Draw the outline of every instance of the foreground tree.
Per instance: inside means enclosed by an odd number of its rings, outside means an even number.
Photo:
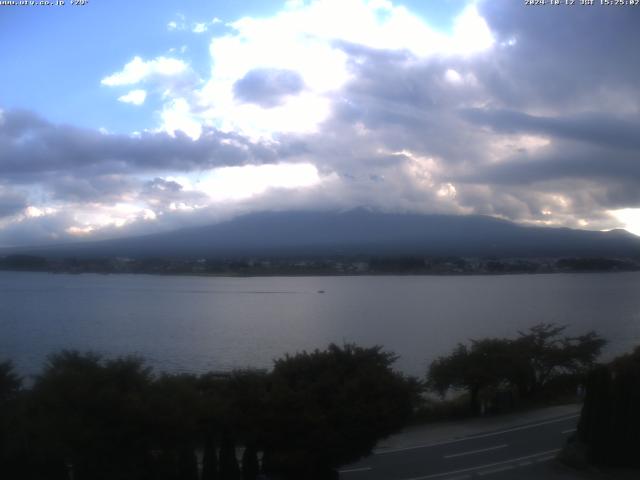
[[[150,370],[137,358],[126,358],[103,362],[98,355],[63,352],[50,357],[42,374],[36,380],[32,393],[33,411],[36,432],[42,443],[33,449],[33,456],[45,450],[48,458],[56,458],[71,469],[74,479],[79,480],[89,479],[94,480],[120,478],[143,478],[148,469],[149,455],[149,440],[148,393],[151,380]]]
[[[13,364],[9,361],[0,362],[0,405],[2,405],[16,397],[22,385],[22,379],[15,373]]]
[[[523,396],[533,396],[545,388],[550,381],[559,376],[566,375],[584,375],[595,363],[607,341],[593,331],[574,337],[563,335],[567,327],[556,325],[552,323],[541,323],[532,327],[527,332],[519,332],[519,338],[514,341],[514,356],[513,361],[517,363],[518,370],[516,376],[512,379]]]
[[[21,428],[20,405],[17,401],[22,387],[22,380],[15,372],[11,361],[0,362],[0,477],[4,478],[5,474],[7,478],[14,477],[20,474],[21,466],[16,460],[21,444],[24,443],[20,433]]]
[[[402,428],[409,419],[418,396],[418,383],[394,371],[391,367],[396,358],[393,354],[382,351],[381,347],[361,348],[354,345],[331,345],[324,351],[305,352],[277,360],[271,378],[268,414],[262,439],[264,448],[263,470],[267,473],[276,473],[287,479],[320,479],[337,478],[335,468],[369,454],[378,440]]]
[[[503,382],[514,375],[514,366],[512,362],[514,355],[512,343],[504,339],[486,339],[482,340],[472,340],[469,347],[460,343],[449,356],[437,358],[431,365],[428,374],[428,385],[442,395],[451,389],[465,389],[469,396],[469,404],[470,412],[474,414],[480,413],[480,393],[482,389],[489,387],[497,387]]]
[[[95,354],[64,351],[50,357],[30,390],[21,390],[19,380],[9,363],[0,363],[0,477],[30,480],[207,480],[255,480],[261,469],[287,479],[316,479],[337,478],[335,468],[369,453],[379,439],[396,431],[408,421],[418,398],[418,382],[391,370],[395,356],[380,349],[332,345],[326,350],[288,356],[277,361],[272,372],[248,370],[222,374],[210,373],[202,375],[174,374],[153,375],[140,359],[130,357],[106,360]],[[203,451],[202,472],[198,472],[196,451]],[[236,454],[236,446],[243,447],[241,469]]]
[[[195,453],[196,447],[200,444],[199,425],[199,418],[201,414],[201,398],[197,386],[197,377],[189,374],[162,374],[149,385],[146,408],[149,423],[146,434],[150,436],[149,445],[158,461],[153,462],[157,478],[169,480],[198,480],[197,463]]]
[[[471,341],[469,346],[460,343],[449,355],[440,357],[433,361],[427,373],[427,384],[434,390],[443,395],[451,389],[463,389],[468,392],[470,403],[470,411],[474,414],[480,413],[480,393],[486,389],[503,387],[517,389],[521,397],[528,398],[534,397],[544,391],[552,381],[562,380],[572,385],[581,379],[597,359],[606,341],[593,331],[574,337],[563,335],[567,327],[548,323],[541,323],[524,332],[520,332],[517,339],[494,338]]]
[[[585,400],[578,427],[577,440],[586,446],[586,457],[592,463],[605,465],[627,467],[640,467],[640,346],[633,353],[619,357],[608,365],[595,367],[588,376]]]

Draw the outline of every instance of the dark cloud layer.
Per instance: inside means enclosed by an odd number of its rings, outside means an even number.
[[[567,116],[559,115],[554,117],[529,115],[523,112],[494,109],[470,109],[462,112],[463,117],[475,123],[488,126],[498,132],[505,133],[524,133],[541,134],[589,143],[602,147],[635,150],[640,149],[640,115],[614,115],[607,113],[590,112]]]
[[[109,173],[125,174],[158,169],[186,171],[223,166],[269,162],[274,160],[274,153],[271,148],[259,143],[253,143],[240,135],[209,129],[196,141],[179,132],[173,137],[165,133],[145,133],[135,136],[105,134],[72,126],[52,124],[32,113],[23,111],[6,111],[0,123],[0,174],[3,178],[29,182],[34,176],[57,172],[75,173],[79,170],[85,175],[103,175]]]
[[[268,69],[263,68],[251,70],[242,78],[234,83],[233,90],[235,98],[247,103],[253,103],[266,108],[270,108],[282,104],[286,96],[300,93],[304,88],[304,82],[300,74],[294,71],[282,69]]]
[[[13,215],[23,210],[27,207],[27,204],[25,196],[21,194],[8,189],[4,189],[0,185],[0,219]]]

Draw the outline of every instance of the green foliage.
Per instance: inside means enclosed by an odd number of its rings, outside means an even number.
[[[140,360],[132,357],[104,362],[96,355],[65,351],[50,358],[43,372],[36,380],[33,390],[34,414],[36,418],[37,434],[47,440],[41,447],[50,451],[50,455],[73,465],[74,479],[89,479],[138,478],[146,468],[149,440],[145,434],[149,422],[147,406],[147,395],[151,380],[150,370],[144,366]]]
[[[18,418],[19,404],[17,404],[22,384],[22,380],[14,371],[13,364],[9,361],[0,362],[0,475],[16,473],[18,471],[17,466],[13,460],[19,454],[16,450],[22,442],[22,438],[19,434],[21,425],[19,423]]]
[[[1,406],[13,398],[17,395],[22,385],[22,380],[14,371],[13,363],[9,361],[0,362],[0,406]]]
[[[542,323],[531,327],[527,332],[519,332],[519,337],[515,339],[495,338],[471,341],[469,346],[460,343],[448,356],[439,357],[431,364],[427,374],[427,383],[430,388],[443,395],[451,389],[464,389],[468,391],[471,411],[477,414],[480,410],[479,398],[482,391],[487,389],[512,388],[517,390],[521,397],[530,398],[540,394],[551,382],[564,379],[572,379],[584,374],[594,363],[606,342],[599,335],[592,331],[576,337],[562,336],[567,326],[560,326],[550,323]]]
[[[451,388],[468,389],[470,401],[470,408],[473,413],[478,413],[480,409],[479,396],[481,389],[492,386],[497,387],[502,383],[513,376],[513,363],[514,351],[512,343],[508,340],[491,338],[493,339],[475,340],[471,341],[470,348],[460,343],[450,356],[438,358],[431,364],[428,375],[428,384],[442,395]]]
[[[640,346],[633,353],[619,357],[608,365],[595,368],[590,372],[587,380],[585,401],[578,428],[578,438],[587,445],[587,456],[592,463],[626,467],[640,467],[640,411],[638,407],[640,403]]]
[[[518,382],[521,393],[529,395],[537,393],[541,389],[554,377],[565,373],[578,374],[584,374],[596,361],[607,342],[594,331],[575,337],[561,336],[568,327],[547,323],[541,323],[530,328],[528,332],[520,332],[520,336],[514,343],[515,351],[518,355],[517,362],[520,369],[519,373]]]
[[[255,480],[258,475],[260,471],[259,462],[258,462],[256,446],[250,444],[245,446],[242,458],[242,480]]]
[[[139,358],[131,357],[107,360],[95,354],[67,351],[51,356],[30,390],[20,390],[20,382],[9,363],[0,363],[0,385],[4,408],[0,412],[0,475],[31,480],[68,480],[71,474],[75,480],[194,480],[198,478],[196,451],[203,451],[202,479],[255,480],[260,469],[258,452],[263,451],[262,469],[275,472],[283,478],[331,478],[335,476],[334,468],[369,453],[378,439],[402,427],[411,415],[417,394],[417,382],[406,378],[390,369],[395,357],[377,347],[367,349],[349,345],[342,347],[332,345],[327,350],[288,356],[277,361],[272,372],[246,370],[223,374],[208,373],[203,375],[173,374],[154,375]],[[241,470],[236,455],[236,445],[244,448]]]
[[[378,440],[400,429],[409,419],[417,398],[418,384],[393,371],[391,367],[396,358],[393,354],[382,351],[381,347],[363,348],[352,345],[339,346],[331,345],[324,351],[304,352],[277,360],[272,375],[268,410],[270,417],[266,425],[265,448],[272,468],[295,478],[307,477],[353,461],[370,452]]]
[[[222,437],[220,452],[220,480],[240,480],[240,470],[236,455],[235,446],[235,441],[232,435],[229,431],[225,431]]]

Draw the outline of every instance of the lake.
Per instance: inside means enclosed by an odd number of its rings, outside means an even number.
[[[262,277],[244,278],[129,275],[57,275],[45,273],[0,272],[0,359],[11,358],[21,374],[37,373],[48,354],[64,348],[95,351],[110,356],[133,354],[143,355],[156,370],[197,372],[248,367],[270,368],[274,358],[305,349],[324,348],[330,343],[354,342],[365,347],[378,344],[401,355],[395,367],[411,374],[422,375],[432,359],[451,350],[458,342],[490,336],[510,336],[539,322],[555,322],[569,325],[569,333],[580,333],[594,329],[610,340],[605,352],[606,359],[640,344],[640,273],[477,276]]]

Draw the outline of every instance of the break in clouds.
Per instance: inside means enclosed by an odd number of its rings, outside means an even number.
[[[54,123],[30,111],[3,110],[0,116],[0,244],[10,245],[145,233],[217,221],[240,213],[269,209],[343,209],[362,206],[388,211],[484,214],[532,224],[598,229],[621,226],[616,211],[640,207],[640,58],[637,54],[640,9],[603,7],[531,8],[510,0],[470,2],[448,33],[438,32],[408,10],[388,2],[322,1],[283,6],[281,13],[268,18],[244,18],[229,24],[225,33],[199,32],[198,39],[209,44],[210,63],[207,75],[197,74],[177,49],[169,56],[161,51],[156,58],[123,58],[122,69],[95,79],[97,85],[134,109],[155,102],[157,122],[125,135]]]

